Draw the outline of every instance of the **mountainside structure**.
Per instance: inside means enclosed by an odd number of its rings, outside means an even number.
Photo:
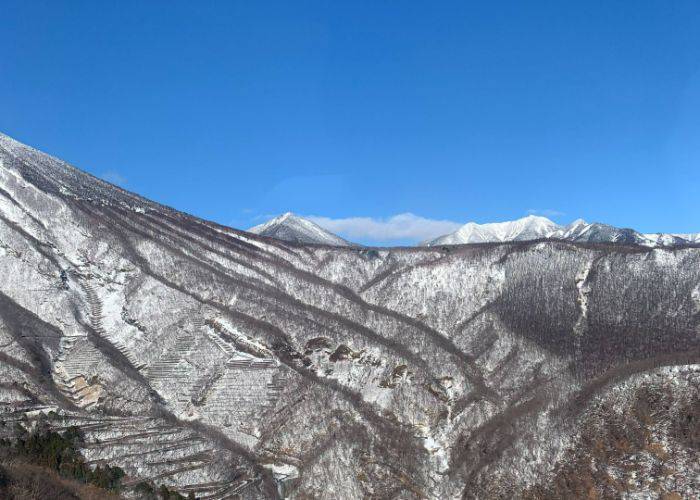
[[[437,499],[482,498],[692,498],[700,487],[700,248],[649,248],[637,245],[556,240],[392,249],[297,244],[228,228],[165,207],[109,184],[4,136],[0,136],[0,414],[0,438],[39,424],[53,428],[80,427],[86,436],[82,456],[93,466],[108,464],[124,468],[126,489],[149,480],[201,498]],[[543,225],[529,223],[515,235],[529,237]]]

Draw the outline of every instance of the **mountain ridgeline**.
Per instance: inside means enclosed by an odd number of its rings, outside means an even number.
[[[617,243],[655,247],[669,247],[695,244],[700,242],[700,233],[694,234],[669,234],[659,233],[643,234],[628,228],[620,228],[600,223],[588,223],[581,218],[565,226],[558,225],[545,217],[530,215],[521,219],[509,222],[480,224],[468,223],[453,233],[439,237],[423,244],[428,246],[493,242],[522,241],[531,241],[541,239],[547,239],[569,241],[583,243]]]
[[[0,391],[0,437],[11,440],[32,429],[79,429],[81,464],[121,469],[120,492],[136,495],[140,484],[157,484],[196,498],[442,499],[477,498],[692,498],[700,488],[700,249],[692,246],[650,247],[621,239],[616,243],[559,239],[409,248],[371,248],[292,242],[220,226],[141,198],[4,136],[0,136]]]
[[[560,240],[584,243],[617,243],[655,247],[670,247],[700,244],[700,233],[688,234],[672,234],[658,233],[642,234],[632,229],[616,227],[600,223],[588,223],[581,218],[565,226],[558,225],[545,217],[530,215],[514,221],[480,224],[469,222],[452,233],[423,242],[420,246],[433,246],[520,241],[533,241],[543,239]],[[354,245],[321,227],[312,221],[288,212],[265,223],[251,228],[247,231],[291,242],[340,246]]]
[[[336,246],[352,246],[353,244],[322,228],[314,222],[288,212],[280,216],[274,218],[263,224],[252,227],[247,230],[252,233],[297,243],[316,244]]]

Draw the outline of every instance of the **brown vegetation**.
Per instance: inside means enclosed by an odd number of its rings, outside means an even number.
[[[7,500],[44,500],[48,499],[75,500],[118,500],[118,496],[95,486],[83,484],[60,477],[58,473],[48,468],[30,464],[17,459],[0,463],[0,498]]]
[[[654,438],[653,428],[664,422],[671,422],[671,436],[683,446],[697,449],[700,432],[700,404],[697,400],[682,406],[678,413],[671,412],[673,395],[659,388],[640,387],[629,410],[620,412],[608,404],[600,404],[594,410],[594,417],[584,422],[579,441],[573,450],[571,459],[564,461],[548,484],[534,486],[526,491],[523,496],[526,500],[537,500],[567,498],[618,498],[630,491],[629,478],[644,473],[639,458],[645,456],[652,464],[653,473],[647,479],[646,489],[656,492],[660,498],[668,499],[681,498],[676,491],[665,491],[664,479],[673,473],[669,460],[671,456],[668,450]],[[615,475],[609,474],[610,469],[617,471]]]

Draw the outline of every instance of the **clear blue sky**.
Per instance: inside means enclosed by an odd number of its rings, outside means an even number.
[[[283,211],[334,218],[359,217],[384,218],[407,212],[430,219],[482,222],[513,219],[537,210],[562,223],[581,217],[646,231],[700,232],[700,5],[699,1],[455,2],[376,1],[320,2],[195,2],[3,1],[0,34],[0,131],[155,200],[208,219],[244,228]]]

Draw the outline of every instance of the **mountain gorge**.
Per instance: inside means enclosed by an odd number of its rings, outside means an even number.
[[[323,499],[386,498],[692,498],[700,487],[700,248],[687,244],[665,248],[644,246],[634,238],[602,238],[606,228],[582,223],[567,229],[569,237],[551,237],[559,229],[539,220],[515,230],[487,228],[501,239],[494,243],[480,228],[471,228],[483,244],[450,246],[448,241],[417,248],[363,248],[340,242],[288,216],[253,232],[239,231],[181,213],[101,181],[57,159],[0,134],[0,386],[1,438],[40,424],[59,430],[75,425],[86,435],[80,451],[89,466],[108,464],[123,468],[126,495],[145,480],[208,499],[318,498]],[[284,241],[282,228],[291,224],[313,240]]]

